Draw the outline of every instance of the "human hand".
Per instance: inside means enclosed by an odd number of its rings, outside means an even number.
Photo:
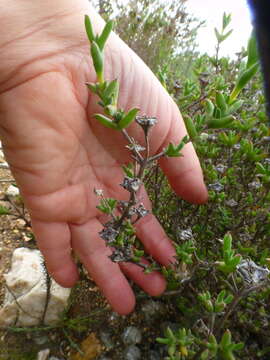
[[[48,270],[59,284],[69,287],[74,285],[79,276],[70,250],[76,253],[115,311],[125,315],[134,308],[135,299],[126,277],[130,278],[151,295],[159,295],[165,288],[165,280],[157,272],[146,275],[134,264],[114,264],[108,257],[111,251],[97,234],[102,228],[102,220],[96,207],[98,200],[94,194],[94,188],[103,190],[106,197],[121,199],[126,197],[125,191],[119,186],[123,176],[121,165],[129,161],[125,141],[120,133],[103,127],[93,118],[93,114],[101,110],[96,104],[96,98],[89,93],[84,83],[95,82],[95,74],[89,55],[89,45],[84,30],[83,19],[85,13],[94,14],[86,0],[65,2],[60,0],[50,10],[41,1],[38,8],[26,1],[13,1],[12,13],[6,15],[7,23],[12,25],[15,7],[17,35],[11,33],[10,38],[0,39],[0,47],[3,58],[0,67],[0,133],[6,157],[29,210],[38,245],[45,258]],[[127,110],[132,107],[139,107],[142,114],[157,117],[159,121],[151,133],[150,146],[152,154],[161,150],[170,142],[177,143],[186,133],[178,108],[151,72],[135,54],[116,36],[112,35],[108,41],[105,65],[105,77],[109,80],[117,78],[120,84],[119,106]],[[160,164],[176,193],[188,201],[199,203],[206,201],[207,194],[203,181],[200,166],[192,145],[188,143],[183,150],[184,157],[173,159],[161,159]],[[161,264],[167,265],[174,260],[174,249],[154,215],[148,215],[137,223],[136,230],[147,251]],[[127,130],[139,143],[143,135],[133,123]],[[96,15],[91,15],[97,31],[103,27],[101,19]],[[149,208],[149,200],[144,192],[142,201]]]

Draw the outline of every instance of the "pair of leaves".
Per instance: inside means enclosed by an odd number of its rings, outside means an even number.
[[[85,15],[85,27],[88,38],[90,43],[91,43],[95,42],[97,45],[100,51],[103,51],[105,44],[113,28],[114,24],[114,22],[112,21],[108,21],[105,26],[101,34],[102,35],[94,35],[94,33],[91,21],[88,15]]]
[[[164,154],[169,157],[178,157],[183,156],[180,151],[183,149],[184,145],[188,143],[190,141],[188,136],[186,135],[177,146],[173,145],[175,144],[169,143],[168,147],[164,150]]]
[[[233,30],[232,29],[230,30],[226,33],[224,33],[225,28],[230,24],[231,20],[231,14],[226,15],[225,11],[223,14],[222,29],[221,34],[215,27],[214,29],[216,38],[219,44],[227,39],[231,34]]]
[[[207,127],[213,129],[220,129],[230,127],[235,118],[232,114],[237,111],[241,107],[243,103],[241,100],[235,101],[231,104],[229,104],[228,97],[221,92],[217,91],[215,96],[216,104],[215,106],[210,99],[205,99],[205,104],[206,118],[208,119],[207,123]]]
[[[115,208],[117,204],[117,200],[112,198],[107,198],[105,199],[101,199],[100,203],[101,204],[97,205],[97,209],[98,209],[104,213],[107,214],[111,214],[112,212]]]
[[[95,114],[94,117],[103,125],[109,128],[116,130],[122,130],[130,125],[134,120],[139,110],[140,109],[134,108],[124,115],[122,115],[119,121],[114,121],[110,119],[106,116],[101,114]]]
[[[91,21],[88,15],[85,15],[85,28],[89,41],[91,45],[90,49],[91,55],[96,73],[98,78],[99,83],[103,83],[104,79],[103,80],[104,64],[104,57],[103,52],[105,44],[113,28],[113,22],[111,21],[107,22],[101,34],[102,35],[95,35],[93,29]]]
[[[217,263],[219,270],[220,270],[226,274],[228,274],[234,272],[242,259],[241,255],[237,254],[235,256],[235,252],[236,251],[232,250],[232,238],[230,234],[226,234],[224,237],[223,242],[223,261]]]

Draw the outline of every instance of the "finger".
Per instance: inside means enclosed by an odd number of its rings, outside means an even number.
[[[142,218],[136,225],[136,234],[142,242],[147,253],[151,254],[156,261],[163,265],[167,266],[175,262],[175,250],[170,240],[166,234],[162,227],[156,218],[153,214],[149,214]]]
[[[184,199],[190,202],[198,204],[206,202],[208,196],[206,187],[203,180],[203,176],[200,164],[192,143],[188,143],[182,150],[183,157],[169,158],[163,158],[160,160],[160,164],[170,183],[175,192]],[[175,104],[173,104],[174,107],[173,116],[170,129],[166,139],[166,145],[170,142],[177,145],[180,141],[187,133],[181,116]]]
[[[33,230],[35,234],[38,246],[44,257],[48,271],[58,284],[64,287],[72,287],[79,278],[78,271],[71,254],[70,233],[69,226],[65,223],[47,223],[32,219]]]
[[[142,242],[147,253],[151,254],[156,261],[163,265],[167,266],[170,264],[175,262],[175,249],[171,241],[166,234],[163,228],[156,218],[153,214],[149,213],[149,214],[140,219],[135,225],[136,229],[136,234]],[[144,205],[147,210],[151,210],[151,203],[144,187],[140,189],[139,197],[142,201]]]
[[[120,314],[124,315],[129,313],[134,309],[135,303],[135,298],[132,290],[127,280],[123,274],[119,266],[111,261],[108,257],[112,251],[105,245],[105,242],[100,238],[98,232],[102,230],[102,226],[98,220],[93,219],[84,224],[76,225],[74,224],[70,225],[72,240],[72,244],[73,248],[88,271],[90,275],[96,283],[114,310]]]
[[[120,263],[120,268],[121,266],[122,271],[147,293],[151,296],[157,296],[163,293],[166,288],[166,282],[163,276],[159,273],[156,270],[149,274],[144,273],[142,268],[135,264],[129,263]],[[144,264],[148,264],[147,260],[142,260]]]

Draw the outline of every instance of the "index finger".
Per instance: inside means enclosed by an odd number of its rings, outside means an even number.
[[[192,203],[200,204],[206,202],[208,197],[207,189],[204,183],[202,171],[198,158],[192,143],[187,143],[182,150],[183,157],[168,158],[168,157],[160,159],[160,165],[162,169],[167,177],[170,184],[176,193],[185,200],[186,200]],[[183,120],[177,106],[173,102],[173,111],[171,125],[165,141],[167,146],[169,142],[177,145],[187,133]]]

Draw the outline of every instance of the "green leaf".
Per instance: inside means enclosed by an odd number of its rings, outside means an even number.
[[[221,41],[219,42],[222,42],[228,38],[231,34],[233,31],[233,29],[229,30],[226,34],[222,34],[221,37]]]
[[[95,41],[94,40],[91,44],[91,54],[94,66],[98,79],[100,83],[103,83],[103,55]]]
[[[107,22],[101,34],[97,39],[96,41],[98,46],[99,46],[100,50],[103,51],[105,44],[113,28],[114,22],[111,20]]]
[[[166,332],[166,336],[171,339],[171,340],[176,341],[176,338],[173,332],[170,327],[167,327]]]
[[[103,125],[109,128],[113,129],[118,130],[118,128],[116,124],[117,123],[115,123],[105,116],[100,114],[94,114],[94,117]]]
[[[112,198],[108,198],[104,199],[101,199],[100,204],[95,207],[104,213],[109,214],[111,214],[113,210],[114,210],[117,204],[117,200]]]
[[[162,344],[166,344],[166,345],[170,343],[170,340],[165,338],[156,338],[156,340],[157,342]]]
[[[205,102],[205,106],[206,112],[209,117],[212,117],[214,112],[215,107],[211,100],[210,99],[206,99]]]
[[[176,344],[171,344],[168,348],[168,353],[171,358],[175,353],[176,351]]]
[[[117,201],[116,199],[111,198],[107,198],[105,199],[107,203],[111,210],[112,210],[116,207]]]
[[[105,101],[106,104],[109,99],[111,100],[111,102],[110,104],[116,105],[117,103],[119,91],[119,83],[117,79],[115,79],[108,84],[102,95],[103,101]]]
[[[97,85],[94,83],[86,83],[87,86],[93,93],[97,93]]]
[[[121,119],[117,125],[119,130],[121,130],[127,127],[132,123],[136,116],[139,110],[138,108],[133,108]]]
[[[184,119],[185,125],[189,136],[192,140],[198,136],[198,133],[195,126],[193,121],[189,116],[185,116]]]
[[[133,169],[133,164],[128,164],[127,166],[123,165],[122,168],[124,172],[128,177],[132,178],[134,176]]]
[[[109,116],[113,118],[115,118],[115,117],[117,114],[117,107],[114,105],[106,105],[108,106],[104,106],[104,113]]]
[[[231,251],[232,245],[232,238],[231,234],[228,233],[224,236],[223,241],[223,249],[224,253],[226,251]]]
[[[189,140],[189,137],[187,136],[185,136],[179,144],[179,145],[176,146],[171,143],[170,142],[168,146],[164,151],[166,156],[171,157],[176,157],[183,156],[180,152],[184,146]]]
[[[222,349],[226,349],[227,346],[231,344],[231,333],[228,329],[223,335],[221,340],[220,345]]]
[[[236,351],[242,350],[244,347],[244,343],[236,343],[238,344],[234,344],[233,350]]]
[[[226,15],[225,11],[223,14],[223,18],[222,25],[223,30],[228,26],[231,21],[231,14]]]
[[[95,40],[95,36],[93,30],[91,21],[88,15],[85,15],[85,28],[89,41],[91,42]]]
[[[220,92],[216,92],[216,102],[218,107],[224,112],[227,110],[227,106],[226,101],[224,95]]]
[[[237,256],[236,254],[233,258],[233,259],[230,260],[230,266],[232,269],[232,271],[235,271],[236,267],[240,262],[242,259],[242,257],[239,253]]]
[[[248,58],[246,66],[246,68],[250,68],[253,65],[258,62],[259,58],[258,56],[257,43],[254,31],[253,31],[249,39],[247,47]]]
[[[263,165],[261,163],[257,162],[256,165],[256,169],[259,174],[266,174],[267,172],[267,171]]]
[[[222,35],[218,32],[217,28],[214,28],[215,35],[218,42],[219,43],[223,42],[222,41]]]
[[[235,119],[235,117],[231,115],[229,115],[224,117],[223,117],[219,119],[213,119],[207,122],[207,124],[208,128],[213,129],[219,129],[228,127]]]
[[[226,294],[226,290],[223,290],[218,294],[217,299],[216,301],[220,303],[221,302],[223,301]]]
[[[3,215],[9,215],[10,214],[10,210],[4,206],[0,205],[0,216]]]
[[[230,93],[229,103],[232,103],[237,97],[241,91],[252,78],[257,72],[259,68],[259,64],[257,61],[256,63],[252,65],[240,74],[236,82],[234,89],[233,89],[231,95]]]
[[[229,107],[227,111],[228,116],[229,115],[236,112],[237,111],[242,107],[244,101],[242,100],[237,100],[233,102]]]
[[[209,350],[207,349],[203,351],[200,357],[200,360],[208,360],[209,358]]]

